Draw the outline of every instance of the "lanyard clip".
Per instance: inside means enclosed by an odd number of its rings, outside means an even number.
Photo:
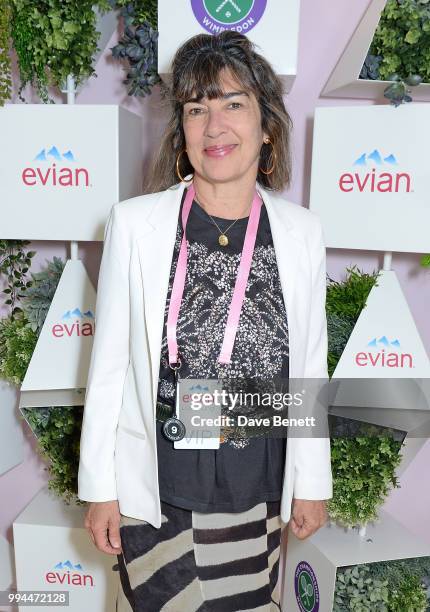
[[[179,378],[178,377],[178,371],[180,368],[182,364],[179,354],[177,354],[177,361],[175,362],[169,363],[169,367],[174,370],[175,379]]]

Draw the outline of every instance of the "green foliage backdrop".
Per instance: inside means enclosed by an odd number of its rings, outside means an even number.
[[[375,77],[384,80],[388,80],[392,74],[397,73],[403,80],[410,75],[419,74],[425,82],[430,82],[430,0],[388,0],[384,9],[369,51],[370,55],[382,57],[379,66],[379,74]]]

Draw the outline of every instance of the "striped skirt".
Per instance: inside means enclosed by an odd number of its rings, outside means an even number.
[[[281,610],[279,603],[279,562],[281,531],[284,525],[280,517],[280,501],[259,503],[249,510],[238,513],[202,513],[176,507],[161,501],[162,523],[159,529],[146,522],[121,515],[120,528],[122,552],[118,557],[120,586],[117,603],[117,612],[213,612],[245,611],[272,612]]]

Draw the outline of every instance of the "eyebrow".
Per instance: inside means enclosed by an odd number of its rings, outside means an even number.
[[[245,91],[230,91],[232,92],[227,92],[221,96],[221,99],[228,99],[234,96],[243,95],[249,97],[249,94]],[[187,100],[183,103],[185,104],[189,102],[195,102],[199,103],[202,98],[203,97],[195,97]]]

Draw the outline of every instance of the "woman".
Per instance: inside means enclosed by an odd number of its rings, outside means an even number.
[[[290,181],[290,119],[283,102],[281,81],[246,37],[230,30],[216,36],[202,34],[189,39],[177,52],[172,64],[171,116],[151,173],[150,194],[113,205],[106,227],[96,306],[96,329],[89,372],[82,430],[78,495],[91,503],[84,523],[98,549],[118,556],[121,584],[117,610],[279,610],[279,548],[282,529],[287,521],[296,537],[307,538],[326,522],[325,500],[332,496],[329,438],[286,438],[221,436],[218,449],[177,449],[173,441],[182,424],[176,418],[177,379],[326,378],[325,254],[320,223],[314,214],[277,196]]]

